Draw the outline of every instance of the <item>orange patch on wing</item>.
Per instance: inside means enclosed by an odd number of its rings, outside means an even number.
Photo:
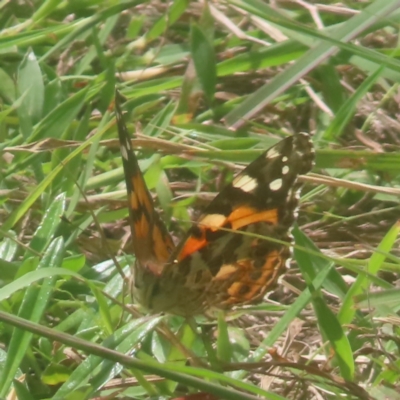
[[[158,261],[164,263],[168,261],[170,254],[170,250],[172,250],[174,246],[173,247],[173,243],[170,242],[169,238],[164,236],[160,229],[156,226],[154,226],[152,234],[153,238],[154,248],[155,254]]]
[[[245,226],[249,225],[253,223],[261,222],[265,222],[273,224],[277,224],[278,220],[278,210],[276,209],[267,210],[259,212],[253,208],[244,206],[236,209],[227,217],[227,221],[230,222],[233,230],[237,230]]]
[[[200,225],[199,228],[201,231],[201,236],[199,237],[190,236],[186,241],[183,247],[178,256],[178,260],[181,261],[181,260],[206,246],[208,243],[206,239],[206,230],[210,230],[214,232],[218,230],[218,228],[222,227],[226,221],[226,217],[220,214],[208,214],[203,217],[198,223]]]
[[[141,217],[139,221],[138,221],[134,224],[135,230],[135,235],[138,239],[142,239],[147,237],[149,234],[150,226],[148,221],[145,215],[141,215]]]
[[[148,210],[153,210],[152,202],[151,198],[150,198],[144,181],[141,175],[136,175],[131,178],[132,182],[132,187],[135,188],[131,196],[131,202],[132,208],[136,210],[141,206]]]
[[[275,283],[277,278],[280,274],[280,270],[284,262],[278,251],[273,251],[267,257],[263,266],[261,267],[262,273],[259,278],[255,280],[251,278],[251,272],[255,270],[252,260],[247,259],[237,262],[237,266],[240,271],[239,272],[235,282],[230,285],[227,292],[230,297],[226,300],[226,305],[240,304],[241,303],[250,302],[264,295],[264,293],[271,289],[271,285]],[[246,290],[242,291],[244,287]]]
[[[276,224],[278,220],[278,213],[277,209],[266,210],[261,212],[256,211],[255,208],[243,206],[236,209],[227,217],[221,214],[210,214],[206,215],[198,222],[201,230],[201,238],[191,236],[188,238],[178,256],[178,261],[180,261],[191,254],[203,248],[208,244],[205,233],[207,229],[214,232],[228,223],[230,224],[232,230],[237,230],[250,224],[260,222],[265,222],[273,224]]]
[[[180,261],[186,257],[201,249],[202,248],[207,245],[207,241],[205,237],[204,231],[202,231],[202,235],[201,238],[197,238],[192,236],[189,237],[185,243],[184,247],[183,247],[178,256],[178,261]]]
[[[132,210],[137,211],[139,208],[139,204],[138,199],[135,193],[133,192],[131,193],[130,194],[130,206]]]

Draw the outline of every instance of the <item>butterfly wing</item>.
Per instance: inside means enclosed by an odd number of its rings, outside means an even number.
[[[122,115],[121,106],[121,95],[116,91],[115,102],[117,124],[126,183],[128,195],[128,204],[133,245],[136,258],[136,264],[134,270],[134,283],[139,293],[137,297],[142,304],[148,303],[148,298],[151,294],[153,282],[157,280],[170,257],[171,253],[175,247],[173,243],[172,239],[154,207],[153,201],[146,185],[137,160],[132,150],[130,138]]]
[[[151,307],[155,310],[163,310],[182,315],[191,315],[201,312],[210,307],[226,308],[234,305],[250,303],[262,299],[266,292],[274,287],[279,277],[286,269],[285,265],[290,255],[290,229],[296,218],[300,185],[298,175],[309,173],[313,164],[314,152],[309,136],[301,133],[287,138],[269,149],[234,178],[231,184],[221,191],[206,209],[205,213],[189,231],[187,236],[176,249],[169,264],[162,272],[162,276],[153,295]]]

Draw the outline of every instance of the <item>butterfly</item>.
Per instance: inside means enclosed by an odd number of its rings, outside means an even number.
[[[291,254],[289,246],[291,241],[290,230],[297,217],[297,210],[301,184],[298,180],[299,175],[308,173],[313,166],[314,150],[310,137],[304,133],[298,133],[284,139],[266,151],[236,176],[231,183],[222,190],[206,208],[204,214],[192,226],[181,241],[176,246],[156,210],[131,145],[131,139],[122,115],[121,107],[122,95],[116,93],[116,117],[128,197],[129,218],[136,261],[133,267],[133,295],[139,303],[152,312],[164,312],[188,317],[206,312],[211,309],[228,309],[238,305],[260,302],[266,294],[276,286],[279,276],[285,272]]]

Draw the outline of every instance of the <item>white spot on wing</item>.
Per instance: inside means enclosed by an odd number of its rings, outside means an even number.
[[[266,156],[267,159],[270,159],[278,157],[280,154],[275,148],[271,148],[271,149],[267,151]]]
[[[125,146],[121,146],[120,149],[122,157],[126,160],[128,160],[128,155],[127,150]]]
[[[281,188],[283,183],[282,179],[277,179],[273,181],[269,184],[269,186],[272,191],[276,191],[280,189]]]
[[[242,175],[237,177],[233,180],[232,185],[237,188],[239,188],[245,192],[250,192],[257,187],[257,183],[256,179],[249,177],[251,176],[246,175]]]
[[[285,163],[288,161],[288,157],[287,156],[283,156],[282,158],[282,162]]]
[[[282,175],[286,175],[289,171],[290,170],[288,166],[283,166],[282,171]]]

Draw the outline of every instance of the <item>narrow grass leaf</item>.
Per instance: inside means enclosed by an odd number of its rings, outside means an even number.
[[[337,51],[336,44],[332,43],[332,38],[340,47],[341,41],[346,42],[352,39],[377,20],[377,18],[382,18],[399,6],[400,2],[392,0],[385,3],[385,7],[374,2],[361,13],[357,15],[342,25],[341,29],[333,32],[328,36],[324,37],[319,44],[312,48],[295,62],[265,85],[252,94],[241,104],[226,116],[226,121],[229,126],[237,127],[249,119],[299,79]],[[283,19],[281,15],[261,1],[255,0],[249,0],[245,2],[238,0],[230,0],[231,3],[273,22],[279,19],[279,23],[283,23],[288,22]],[[299,23],[292,26],[297,29],[303,28]],[[307,30],[305,28],[306,33],[313,33]]]
[[[4,29],[0,32],[0,51],[5,52],[14,50],[14,46],[20,46],[24,48],[42,43],[46,43],[49,45],[54,45],[58,37],[62,37],[75,29],[81,24],[77,23],[73,23],[68,25],[52,26],[49,28],[43,28],[26,32],[14,32],[10,36],[10,30]],[[54,36],[55,40],[51,40]]]
[[[45,0],[32,16],[32,21],[36,23],[45,18],[56,10],[60,3],[58,0]]]
[[[344,90],[340,82],[340,76],[335,67],[334,63],[321,64],[317,69],[316,72],[322,85],[321,90],[323,94],[323,97],[328,105],[335,115],[342,106],[346,99]]]
[[[8,349],[7,358],[5,366],[5,372],[0,378],[0,397],[5,397],[14,378],[17,370],[21,363],[30,345],[32,337],[32,333],[16,328],[15,327]],[[41,286],[31,286],[27,289],[18,313],[19,317],[38,323],[42,317],[46,306],[51,294],[56,279],[56,277],[44,278]],[[64,244],[62,238],[57,238],[50,244],[37,269],[42,269],[61,266],[64,248]]]
[[[10,324],[17,327],[63,343],[97,356],[102,359],[108,359],[121,364],[127,367],[139,369],[145,372],[159,375],[196,389],[208,392],[225,399],[242,400],[257,400],[261,396],[273,400],[285,400],[280,396],[263,390],[251,384],[209,370],[190,367],[166,364],[162,364],[152,361],[141,361],[137,359],[73,336],[63,333],[56,332],[52,329],[44,327],[0,310],[0,321]],[[242,391],[226,388],[218,384],[212,382],[219,381],[235,387],[241,389]],[[59,397],[52,397],[55,399],[61,398]],[[319,280],[314,283],[318,284]]]
[[[90,355],[78,367],[73,370],[68,379],[59,389],[53,397],[54,400],[64,398],[72,388],[77,389],[82,386],[87,384],[90,379],[91,390],[94,392],[103,385],[120,373],[123,365],[116,365],[116,360],[106,360],[101,357],[94,355]],[[132,321],[117,330],[103,342],[103,346],[107,348],[113,349],[124,354],[131,352],[133,348],[137,347],[143,339],[147,336],[149,332],[153,331],[162,318],[162,317],[150,319],[144,318]]]
[[[126,1],[122,1],[107,8],[102,9],[98,12],[88,18],[79,20],[77,23],[67,25],[69,29],[64,29],[65,35],[62,35],[62,39],[57,41],[40,59],[39,61],[43,62],[56,52],[63,48],[68,47],[68,44],[72,44],[77,37],[88,36],[91,32],[91,28],[97,24],[116,14],[120,13],[124,10],[135,6],[144,2],[143,0],[130,0]],[[53,29],[50,29],[48,35],[56,35]],[[43,35],[43,38],[48,40],[47,36]],[[1,39],[0,41],[0,48],[1,46]]]
[[[25,384],[21,382],[17,379],[14,379],[13,384],[16,396],[16,399],[21,400],[37,400],[30,394],[29,390]]]
[[[160,168],[160,164],[157,164],[157,169],[159,169],[159,179],[156,185],[156,190],[158,198],[159,203],[161,207],[164,212],[164,216],[163,220],[168,224],[170,221],[172,214],[172,210],[171,205],[173,197],[173,194],[169,185],[168,177],[164,171]]]
[[[88,282],[88,283],[95,297],[96,297],[97,303],[103,324],[106,331],[108,335],[111,335],[113,331],[113,325],[110,311],[110,307],[108,303],[107,299],[101,291],[93,284],[89,281]]]
[[[0,275],[3,286],[6,282],[8,282],[14,279],[18,266],[11,262],[9,262],[1,258],[1,253],[0,256]]]
[[[378,68],[377,67],[376,71],[366,78],[362,84],[358,86],[357,90],[354,93],[347,101],[345,101],[335,115],[335,117],[323,135],[324,139],[328,140],[332,140],[340,137],[348,123],[353,117],[361,100],[375,83],[380,76],[385,67],[382,66]]]
[[[18,70],[18,90],[21,95],[25,94],[21,108],[30,116],[33,125],[41,119],[44,101],[44,84],[41,70],[35,55],[31,49],[25,56]]]
[[[177,21],[185,11],[188,6],[190,2],[187,0],[174,0],[171,5],[167,7],[167,12],[157,21],[154,24],[146,34],[145,37],[146,44],[156,39],[165,33],[166,29]]]
[[[190,41],[191,49],[191,53],[194,63],[197,75],[209,103],[212,104],[214,98],[216,83],[216,61],[215,52],[212,44],[209,40],[207,36],[203,31],[200,26],[196,24],[192,24],[191,29]]]
[[[157,137],[166,131],[170,124],[175,110],[175,104],[172,102],[170,102],[157,113],[146,126],[143,130],[143,134],[147,136]]]
[[[167,78],[163,78],[153,79],[150,81],[144,83],[142,82],[136,83],[129,87],[129,91],[127,90],[122,93],[128,95],[128,91],[130,93],[130,97],[137,98],[147,95],[152,94],[158,94],[162,99],[165,96],[161,95],[164,91],[174,89],[180,87],[182,84],[182,77],[169,77]]]
[[[0,243],[0,259],[4,261],[12,261],[14,258],[18,249],[18,247],[15,239],[17,239],[15,233],[11,231],[12,232],[8,232],[8,237],[3,238],[5,239]]]
[[[238,6],[254,15],[257,15],[273,24],[293,31],[292,37],[305,43],[304,37],[308,36],[315,39],[316,38],[323,42],[327,42],[349,53],[358,55],[366,59],[374,61],[379,65],[384,65],[397,71],[400,71],[400,62],[381,53],[363,46],[355,45],[347,42],[365,31],[378,24],[385,26],[389,22],[385,19],[388,15],[392,19],[398,17],[397,11],[400,4],[400,0],[388,0],[385,2],[375,1],[371,3],[360,12],[344,23],[339,23],[326,29],[326,31],[310,28],[306,25],[294,21],[265,3],[259,0],[248,0],[245,2],[241,0],[230,0],[229,2]],[[316,41],[307,41],[310,47],[316,47]]]
[[[264,339],[258,348],[254,352],[252,356],[248,361],[260,361],[265,355],[268,348],[272,347],[282,334],[288,327],[290,323],[306,306],[312,299],[312,294],[308,288],[301,293],[297,299],[289,308],[283,316],[274,326],[269,333],[266,339]],[[326,269],[318,272],[315,278],[312,282],[314,289],[319,289],[323,284],[331,269]],[[237,377],[243,376],[241,372]]]
[[[354,170],[359,170],[364,169],[374,171],[380,171],[394,173],[398,173],[400,170],[400,154],[395,152],[387,153],[380,153],[364,150],[359,151],[355,150],[340,149],[336,150],[332,149],[319,149],[316,153],[316,163],[319,168],[347,168],[350,164]]]
[[[199,79],[198,79],[194,63],[193,58],[189,62],[184,75],[182,85],[181,87],[179,100],[174,117],[172,121],[173,125],[177,125],[190,122],[192,120],[197,108],[198,104],[197,98],[198,94],[201,90]]]
[[[86,189],[87,182],[91,175],[96,158],[96,154],[98,150],[101,137],[100,136],[93,140],[88,153],[85,164],[82,163],[82,159],[78,159],[81,164],[81,168],[78,169],[81,171],[78,181],[78,183],[74,182],[74,191],[67,211],[65,216],[70,216],[74,210],[75,207],[84,194]],[[109,115],[107,111],[101,121],[98,127],[98,130],[103,130],[107,121],[109,120]],[[67,164],[67,171],[76,169],[76,164]],[[88,119],[84,118],[83,126],[87,126]],[[76,175],[72,175],[72,177],[67,177],[70,181]]]
[[[293,230],[292,233],[295,239],[294,256],[302,270],[310,279],[314,279],[319,271],[324,270],[330,270],[327,278],[323,285],[327,290],[342,299],[343,299],[347,291],[347,286],[343,279],[342,275],[333,267],[333,262],[330,261],[323,257],[321,252],[315,245],[296,225]],[[311,252],[302,251],[302,249],[307,249]],[[319,253],[322,257],[317,257]]]
[[[217,349],[217,356],[219,361],[226,363],[230,362],[232,359],[233,352],[229,337],[228,326],[225,320],[225,314],[221,310],[218,314],[218,328],[217,345],[216,343]]]
[[[281,66],[281,65],[297,59],[307,51],[308,47],[299,45],[299,43],[290,40],[281,43],[273,44],[269,47],[255,50],[251,50],[245,53],[241,53],[231,58],[222,61],[217,64],[217,74],[219,77],[228,76],[238,72],[243,73],[255,69],[261,69],[273,66]]]
[[[18,92],[22,99],[20,106],[18,107],[19,127],[24,138],[30,137],[34,124],[41,119],[44,100],[44,86],[41,72],[35,56],[33,52],[30,49],[22,61],[18,71],[18,78],[17,82]]]
[[[0,68],[0,82],[3,82],[0,86],[0,93],[1,97],[3,97],[6,102],[11,104],[12,103],[16,100],[16,91],[14,82],[10,76],[4,69]],[[0,121],[1,123],[1,119],[0,117]]]
[[[71,161],[76,156],[82,152],[90,143],[98,137],[101,136],[111,123],[110,123],[103,129],[105,130],[100,130],[94,135],[88,139],[73,151],[64,159],[62,163],[53,169],[37,186],[15,210],[11,213],[6,221],[4,221],[2,228],[6,231],[12,228],[25,214],[30,207],[35,201],[42,193],[48,185],[50,185],[53,180],[62,169],[63,169],[64,165]]]
[[[77,272],[81,270],[84,267],[85,263],[85,256],[82,254],[75,254],[77,255],[72,255],[69,257],[64,258],[62,265],[62,268],[65,269],[69,270],[73,272]]]
[[[12,282],[0,288],[0,302],[8,298],[18,291],[22,289],[28,288],[37,282],[42,279],[47,278],[58,276],[72,276],[81,279],[83,278],[80,275],[73,271],[67,270],[63,268],[52,267],[48,267],[29,272],[20,277],[16,279]]]
[[[74,94],[56,107],[36,125],[32,133],[27,140],[28,143],[36,140],[40,140],[46,138],[61,138],[63,134],[72,123],[83,106],[95,93],[92,93],[92,96],[88,96],[89,88],[85,88]]]
[[[91,36],[93,43],[77,66],[76,70],[76,74],[82,74],[89,69],[90,69],[90,65],[97,56],[102,62],[102,68],[107,72],[107,67],[105,59],[103,52],[104,51],[103,47],[112,30],[115,28],[115,24],[119,21],[120,14],[116,14],[106,19],[104,24],[101,25],[100,29],[94,29]],[[115,84],[114,74],[109,81],[108,79],[106,84],[111,83],[114,90]]]
[[[50,205],[50,206],[46,211],[44,216],[41,222],[35,232],[30,242],[29,247],[40,254],[47,246],[52,240],[56,231],[60,224],[61,220],[60,216],[64,213],[66,202],[66,194],[62,193],[55,198]],[[30,256],[30,252],[28,251],[25,256]]]
[[[384,237],[374,253],[371,256],[367,266],[367,272],[373,275],[377,274],[386,258],[385,253],[389,253],[392,249],[395,242],[400,232],[400,222],[398,221],[391,228]],[[368,276],[362,275],[358,275],[357,279],[350,288],[342,304],[338,317],[341,324],[350,324],[354,317],[356,310],[354,302],[355,296],[360,294],[367,289],[369,282]]]
[[[365,308],[370,307],[375,308],[379,306],[385,306],[399,308],[400,289],[396,288],[391,289],[387,289],[368,293],[364,293],[354,296],[354,300],[356,308]]]
[[[354,376],[355,366],[352,349],[349,341],[343,329],[335,315],[318,293],[314,293],[313,300],[313,305],[317,316],[318,324],[324,335],[324,337],[328,339],[334,351],[334,355],[341,372],[341,376],[348,381],[354,381]]]
[[[329,272],[323,286],[326,287],[342,299],[346,292],[346,287],[340,274],[335,271],[333,264],[321,257],[315,256],[302,249],[308,249],[314,252],[319,253],[314,244],[296,227],[294,233],[296,244],[294,254],[309,289],[312,294],[312,303],[317,316],[318,324],[325,338],[328,339],[334,351],[335,358],[339,366],[343,378],[350,381],[354,380],[354,373],[355,369],[352,349],[345,333],[337,318],[328,306],[323,298],[319,289],[314,287],[312,283],[316,276],[318,271],[324,270]]]
[[[79,201],[82,197],[82,193],[81,190],[85,190],[87,182],[89,178],[88,174],[89,168],[88,164],[80,168],[76,168],[76,164],[82,166],[82,154],[78,154],[74,163],[70,163],[66,164],[62,172],[64,174],[66,183],[64,188],[68,193],[72,193],[69,198],[69,203],[65,213],[66,218],[70,218],[74,211]],[[75,131],[73,136],[75,140],[84,140],[89,130],[90,109],[88,108],[85,113],[81,118],[78,127]],[[91,153],[88,158],[91,164],[93,160]],[[98,149],[98,142],[96,139],[94,148]],[[76,179],[78,181],[79,187],[76,183]]]

